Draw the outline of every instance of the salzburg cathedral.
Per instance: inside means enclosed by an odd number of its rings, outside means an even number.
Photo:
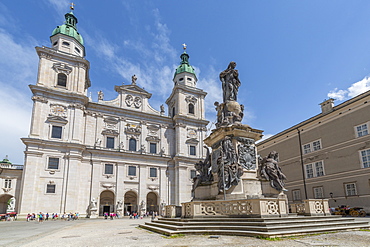
[[[27,138],[21,138],[26,147],[22,183],[16,203],[19,215],[25,215],[30,212],[79,212],[81,216],[96,217],[106,212],[115,212],[121,214],[143,210],[161,213],[165,205],[173,204],[177,205],[191,199],[192,179],[195,175],[194,163],[202,159],[206,152],[203,145],[208,122],[205,118],[204,99],[207,93],[197,87],[197,77],[193,68],[189,63],[189,56],[186,52],[186,46],[180,57],[180,64],[174,72],[172,92],[166,101],[168,112],[163,104],[158,111],[148,104],[152,94],[140,87],[140,79],[133,75],[131,81],[114,87],[118,95],[112,100],[104,100],[103,92],[99,91],[97,103],[87,96],[87,91],[91,84],[89,77],[90,62],[85,59],[85,50],[84,41],[77,28],[78,19],[72,11],[65,15],[65,24],[58,26],[52,31],[50,47],[35,47],[39,60],[37,83],[29,86],[32,92],[33,107],[30,132]]]

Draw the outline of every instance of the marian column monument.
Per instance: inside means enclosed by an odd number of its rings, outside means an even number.
[[[192,202],[183,203],[183,217],[193,217],[209,215],[246,215],[261,216],[274,214],[279,216],[287,215],[287,199],[284,186],[285,177],[278,165],[278,156],[277,152],[271,152],[268,157],[262,158],[258,156],[255,142],[262,138],[262,130],[255,129],[246,124],[242,124],[244,106],[237,102],[239,88],[241,84],[235,62],[230,62],[227,68],[219,74],[222,85],[223,103],[215,102],[217,117],[216,129],[204,140],[205,147],[208,151],[205,160],[194,164],[198,174],[194,179],[192,192],[193,198]]]

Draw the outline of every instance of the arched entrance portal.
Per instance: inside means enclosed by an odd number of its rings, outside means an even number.
[[[159,209],[158,200],[157,194],[153,192],[151,192],[147,194],[147,212],[152,213],[152,212],[156,212],[159,213]]]
[[[106,211],[109,215],[110,212],[114,212],[114,199],[115,197],[113,192],[109,191],[103,191],[100,195],[100,206],[99,215],[102,216],[103,216]]]
[[[2,195],[4,196],[0,196],[0,214],[4,214],[6,213],[15,211],[15,201],[13,196],[9,195]]]
[[[137,194],[133,191],[129,191],[125,193],[124,198],[124,210],[125,216],[128,212],[130,214],[138,211],[137,198]]]

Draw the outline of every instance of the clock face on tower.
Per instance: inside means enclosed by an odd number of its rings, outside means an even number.
[[[66,117],[66,110],[64,106],[60,105],[55,105],[51,106],[51,114],[57,116]]]

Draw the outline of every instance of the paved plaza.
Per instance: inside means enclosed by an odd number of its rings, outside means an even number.
[[[60,246],[136,246],[144,247],[149,246],[285,246],[370,246],[370,231],[348,231],[342,232],[303,236],[291,238],[284,238],[274,241],[250,237],[209,235],[195,235],[167,237],[138,228],[138,225],[150,220],[149,218],[141,219],[131,219],[126,218],[113,220],[95,219],[82,219],[75,221],[47,221],[43,223],[22,221],[8,222],[0,222],[0,246],[51,246],[55,247]],[[362,218],[358,220],[369,220],[370,218]]]

